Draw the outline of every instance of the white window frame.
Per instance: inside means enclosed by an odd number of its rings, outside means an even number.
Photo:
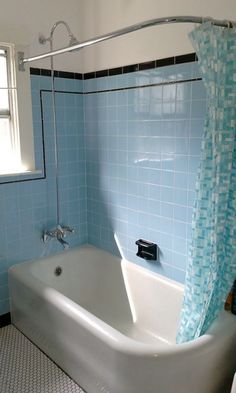
[[[13,170],[8,173],[0,173],[0,177],[5,176],[39,172],[35,170],[34,143],[32,109],[30,75],[29,68],[26,68],[26,71],[22,72],[17,69],[17,52],[23,49],[18,47],[16,48],[14,44],[0,42],[0,49],[2,49],[6,52],[7,56],[8,87],[9,89],[9,105],[11,129],[11,135],[14,154],[19,164],[15,171]]]

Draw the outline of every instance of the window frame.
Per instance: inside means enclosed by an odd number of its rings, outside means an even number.
[[[9,109],[5,116],[1,114],[1,109],[0,112],[0,118],[9,119],[10,135],[12,142],[12,149],[20,167],[22,162],[21,157],[20,143],[19,124],[18,108],[17,95],[17,88],[15,71],[14,62],[14,49],[12,44],[0,44],[0,48],[5,52],[6,63],[7,81],[8,101]]]
[[[27,51],[27,48],[18,46],[17,47],[12,43],[0,42],[0,48],[6,52],[7,64],[7,69],[9,108],[10,117],[6,117],[10,119],[11,134],[13,150],[17,160],[19,159],[19,168],[8,173],[0,173],[0,183],[4,181],[5,177],[14,176],[20,176],[28,174],[42,173],[42,170],[36,170],[35,165],[35,159],[34,136],[33,128],[32,107],[31,93],[30,72],[29,66],[24,72],[18,70],[17,63],[17,55],[18,51]]]

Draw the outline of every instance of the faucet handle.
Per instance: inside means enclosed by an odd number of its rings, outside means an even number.
[[[56,228],[57,233],[62,234],[63,234],[63,228],[59,223]]]
[[[74,233],[75,231],[76,230],[72,227],[66,226],[62,226],[63,233],[64,232]]]

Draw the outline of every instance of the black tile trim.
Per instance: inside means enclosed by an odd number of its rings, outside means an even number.
[[[176,57],[175,60],[175,64],[180,64],[184,63],[193,62],[197,60],[196,57],[196,53],[189,53],[191,54],[181,55]]]
[[[142,71],[140,70],[145,70],[149,69],[156,68],[156,61],[154,60],[155,61],[150,61],[139,64],[139,70]]]
[[[40,75],[40,71],[42,71],[38,68],[35,68],[31,67],[30,70],[30,74],[33,75]]]
[[[56,77],[63,78],[79,80],[82,80],[83,78],[83,74],[81,73],[76,73],[64,71],[59,71],[55,70],[54,72],[54,76]],[[30,67],[30,73],[31,75],[48,76],[50,77],[51,75],[51,70],[49,69],[44,69]]]
[[[11,324],[11,317],[10,312],[2,315],[0,315],[0,328],[7,326]]]
[[[98,78],[107,76],[111,76],[128,73],[160,67],[197,61],[197,57],[196,53],[190,53],[188,54],[180,55],[178,56],[149,61],[137,64],[126,65],[126,66],[107,69],[86,73],[82,74],[83,73],[77,73],[62,71],[54,71],[54,77],[73,79],[78,79],[83,80]],[[30,68],[30,72],[32,75],[51,76],[51,70],[47,69],[34,68]]]
[[[168,58],[160,59],[156,60],[156,68],[159,68],[160,67],[174,65],[176,62],[175,57],[170,57]]]
[[[108,72],[109,76],[118,75],[123,73],[123,71],[122,67],[116,67],[118,68],[113,68],[108,70]]]
[[[40,75],[43,76],[49,76],[50,78],[51,74],[51,70],[47,69],[41,69]]]
[[[77,92],[65,90],[55,90],[55,93],[70,94],[81,95],[85,94],[82,92]],[[51,94],[52,90],[50,89],[41,89],[40,92],[40,94],[44,92],[50,92]]]
[[[139,69],[139,64],[134,64],[132,65],[128,65],[123,67],[123,74],[125,73],[129,73],[138,71]]]
[[[96,77],[97,78],[104,77],[108,76],[108,69],[106,70],[96,71],[95,75],[96,74],[95,78]]]
[[[82,94],[86,95],[102,93],[114,92],[118,91],[131,90],[143,88],[147,88],[159,86],[170,85],[182,83],[199,81],[203,79],[199,77],[200,78],[193,78],[181,80],[169,81],[157,83],[142,85],[132,86],[128,87],[118,88],[103,90],[99,90],[86,92],[82,93]]]
[[[90,73],[86,73],[83,75],[83,79],[86,79],[84,80],[88,79],[92,79],[96,78],[96,72],[88,72]]]
[[[102,70],[100,71],[87,73],[83,74],[83,79],[88,80],[86,79],[91,79],[96,78],[102,76],[109,76],[122,74],[145,70],[167,66],[184,63],[190,62],[197,61],[197,57],[195,53],[191,53],[187,54],[178,56],[155,60],[141,63],[137,64],[133,64],[121,67],[113,68],[106,70]]]
[[[59,71],[58,74],[57,78],[58,77],[63,78],[74,79],[74,73],[72,72]]]

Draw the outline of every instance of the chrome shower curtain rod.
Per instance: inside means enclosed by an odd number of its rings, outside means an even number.
[[[207,17],[185,16],[174,16],[170,17],[165,17],[153,19],[135,24],[100,36],[95,37],[91,39],[78,43],[56,50],[51,51],[46,53],[31,57],[25,58],[23,52],[18,52],[19,70],[24,70],[24,64],[27,63],[57,55],[81,49],[97,43],[101,42],[121,36],[126,34],[146,28],[158,25],[180,23],[194,23],[201,24],[208,21],[217,26],[229,28],[236,26],[235,22],[226,20],[218,20],[213,18]]]

